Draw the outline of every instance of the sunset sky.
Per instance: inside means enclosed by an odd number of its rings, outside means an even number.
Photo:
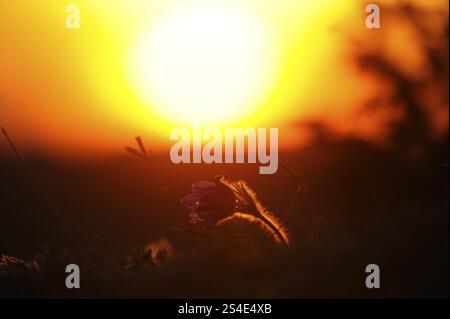
[[[425,76],[429,61],[417,37],[417,33],[403,18],[382,18],[382,29],[370,30],[365,27],[365,1],[319,0],[313,1],[285,0],[281,1],[249,0],[208,1],[204,0],[88,0],[73,1],[80,7],[81,29],[71,30],[65,27],[67,1],[1,0],[0,5],[0,126],[6,128],[22,149],[57,154],[77,154],[103,152],[118,152],[137,135],[143,135],[155,149],[165,149],[170,145],[169,132],[176,127],[191,127],[194,120],[201,120],[204,126],[235,127],[279,127],[281,147],[298,147],[308,142],[309,134],[297,126],[304,121],[317,121],[325,125],[337,136],[353,136],[381,145],[388,143],[390,125],[401,120],[405,110],[401,104],[367,113],[361,110],[367,101],[392,89],[389,82],[361,72],[353,61],[354,42],[358,42],[368,50],[385,51],[408,76],[419,79]],[[436,137],[448,132],[448,100],[439,99],[432,86],[425,93],[428,120]],[[435,10],[448,19],[448,1],[440,0],[421,5],[424,10]],[[443,31],[442,21],[434,19],[430,26],[438,37]],[[0,151],[6,147],[2,141]]]

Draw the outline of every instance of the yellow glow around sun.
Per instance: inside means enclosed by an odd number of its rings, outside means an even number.
[[[128,69],[131,85],[142,104],[149,108],[157,115],[170,122],[190,124],[198,120],[206,123],[219,125],[241,120],[250,115],[269,97],[277,80],[278,64],[278,55],[277,46],[269,30],[254,16],[244,11],[227,7],[190,7],[172,10],[162,15],[150,24],[148,30],[141,35],[131,52]]]

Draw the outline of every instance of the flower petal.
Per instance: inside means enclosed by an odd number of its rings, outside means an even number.
[[[227,217],[234,213],[236,204],[236,199],[234,193],[228,186],[221,183],[216,183],[202,180],[192,184],[192,189],[193,193],[189,194],[180,200],[191,212],[196,213],[199,218],[209,223],[214,224],[218,221]]]
[[[192,193],[182,198],[181,201],[189,210],[194,211],[200,206],[200,204],[204,198],[204,195],[199,193]]]
[[[217,186],[214,182],[204,181],[202,180],[197,182],[192,185],[192,191],[195,192],[204,192],[217,191]]]

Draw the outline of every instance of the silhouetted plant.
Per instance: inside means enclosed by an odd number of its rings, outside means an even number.
[[[215,182],[205,181],[196,182],[192,187],[193,192],[181,199],[182,203],[190,210],[189,214],[190,222],[195,224],[199,221],[204,221],[211,228],[227,221],[233,218],[243,218],[256,223],[273,236],[276,241],[285,245],[289,245],[289,240],[285,228],[279,220],[272,215],[257,198],[256,193],[243,181],[230,181],[221,176],[216,176]]]

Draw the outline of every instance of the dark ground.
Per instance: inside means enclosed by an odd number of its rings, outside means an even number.
[[[90,164],[68,165],[37,156],[26,155],[27,162],[66,226],[52,216],[49,209],[31,184],[21,165],[11,153],[2,154],[0,161],[0,254],[18,257],[26,261],[35,260],[40,264],[39,270],[0,271],[0,297],[185,297],[323,298],[336,297],[377,298],[448,297],[449,202],[448,197],[448,138],[428,147],[424,154],[412,157],[393,150],[383,151],[361,142],[346,140],[331,142],[324,140],[296,153],[282,154],[292,171],[309,187],[309,191],[301,195],[288,216],[286,212],[296,185],[282,167],[276,175],[258,175],[255,165],[173,165],[165,154],[156,159],[156,167],[169,185],[169,193],[162,192],[145,161],[127,154]],[[191,233],[181,230],[186,226],[187,214],[178,199],[190,192],[191,183],[201,179],[211,180],[218,173],[232,179],[245,179],[257,193],[260,199],[288,228],[293,245],[287,251],[276,244],[254,225],[239,219],[206,234]],[[125,271],[119,267],[132,250],[163,239],[159,266],[138,267],[137,271]],[[81,289],[68,291],[64,286],[65,265],[72,262],[81,266]],[[365,287],[365,266],[372,262],[381,267],[381,289],[371,291]],[[314,204],[314,200],[320,204],[321,210]]]

